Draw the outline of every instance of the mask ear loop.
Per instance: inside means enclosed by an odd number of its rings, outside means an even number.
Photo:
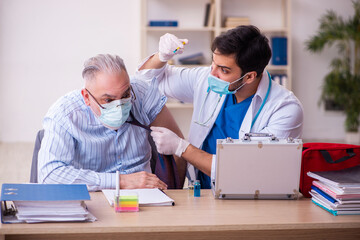
[[[240,89],[247,83],[245,82],[238,87],[238,88],[233,91],[231,91],[231,93],[235,93]]]
[[[232,91],[230,91],[229,89],[227,90],[233,94],[235,93],[240,89],[247,83],[245,82],[242,84],[236,89]],[[228,85],[230,85],[242,79],[246,76],[247,76],[248,73],[246,73],[246,74],[233,82]]]

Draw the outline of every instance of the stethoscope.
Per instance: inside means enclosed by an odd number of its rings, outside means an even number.
[[[212,119],[220,101],[222,96],[220,94],[216,105],[211,114],[207,120],[203,122],[200,122],[200,116],[202,115],[204,106],[207,99],[209,95],[210,91],[207,91],[207,94],[203,103],[201,107],[199,112],[198,119],[195,123],[201,126],[205,127],[209,127],[209,123],[211,119]],[[250,131],[253,126],[263,108],[268,98],[269,93],[271,89],[272,82],[270,73],[267,71],[269,82],[267,92],[263,101],[260,107],[252,121]]]

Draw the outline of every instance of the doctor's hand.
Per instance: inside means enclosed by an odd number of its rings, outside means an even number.
[[[161,62],[166,62],[172,58],[175,54],[179,54],[183,53],[184,45],[188,43],[188,39],[178,39],[175,35],[167,33],[166,34],[160,37],[159,46],[159,51],[158,55]]]
[[[163,182],[154,174],[143,171],[139,172],[138,172],[130,174],[122,174],[120,177],[120,188],[126,189],[153,188],[167,189],[167,185]]]
[[[179,137],[173,132],[170,130],[166,128],[160,127],[151,127],[152,133],[151,131],[151,135],[156,145],[157,149],[158,152],[162,154],[169,155],[175,154],[176,156],[181,157],[182,153],[186,150],[190,143],[187,141]]]

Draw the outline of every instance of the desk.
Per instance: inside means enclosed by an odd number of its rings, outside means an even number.
[[[132,213],[115,213],[101,192],[91,193],[91,201],[87,201],[88,208],[99,220],[92,223],[52,223],[30,224],[0,224],[0,239],[88,239],[150,239],[237,239],[242,237],[248,239],[360,239],[360,215],[346,216],[334,216],[312,203],[309,199],[293,200],[214,200],[210,190],[202,190],[202,196],[198,198],[188,196],[187,190],[167,190],[167,194],[175,200],[175,206],[157,207],[141,207],[140,212]]]

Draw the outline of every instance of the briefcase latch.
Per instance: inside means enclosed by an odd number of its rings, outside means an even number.
[[[258,190],[256,190],[254,195],[254,199],[259,199],[260,191]]]
[[[219,198],[219,197],[221,193],[221,189],[219,189],[215,191],[215,198]]]

